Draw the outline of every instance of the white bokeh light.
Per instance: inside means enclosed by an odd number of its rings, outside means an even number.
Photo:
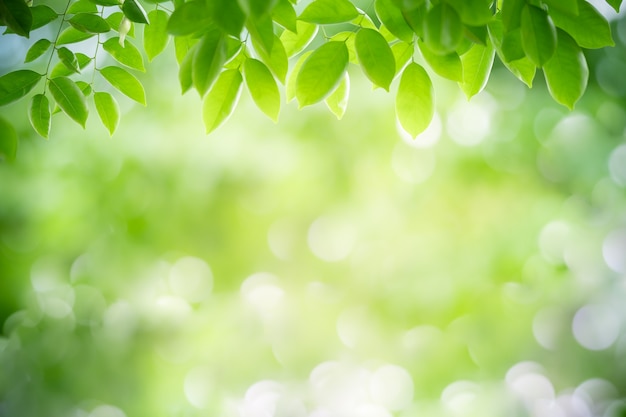
[[[611,177],[615,183],[623,187],[626,186],[626,145],[620,145],[613,150],[609,158],[608,166]]]
[[[470,413],[472,406],[475,402],[479,393],[480,388],[475,382],[460,380],[450,384],[442,391],[441,400],[445,407],[455,414],[465,414]]]
[[[88,417],[126,417],[125,413],[117,407],[110,405],[99,405],[92,410]]]
[[[171,268],[169,275],[169,284],[171,289],[174,294],[183,298],[190,302],[198,302],[207,298],[211,291],[213,284],[213,277],[211,269],[205,261],[195,257],[188,256],[178,259]]]
[[[406,408],[411,402],[413,398],[414,388],[413,381],[410,375],[404,368],[394,365],[384,365],[375,370],[370,378],[369,389],[371,397],[375,403],[379,404],[391,411],[397,411]]]
[[[186,374],[183,385],[185,396],[191,405],[200,409],[206,408],[211,402],[215,386],[215,382],[210,368],[204,367],[195,367]]]
[[[534,404],[538,401],[553,401],[555,398],[555,390],[552,383],[543,373],[543,368],[538,363],[530,361],[524,361],[516,364],[509,369],[506,374],[505,379],[507,387],[519,398],[529,405]]]
[[[347,219],[331,216],[323,216],[316,219],[309,228],[307,238],[308,245],[314,255],[322,260],[329,262],[341,261],[350,255],[355,244],[357,236],[355,228]]]
[[[436,167],[436,158],[433,149],[423,149],[411,147],[400,141],[394,148],[391,161],[392,167],[396,175],[402,180],[411,184],[418,184],[422,183],[431,177]]]
[[[273,274],[265,272],[260,272],[252,275],[245,279],[240,288],[240,294],[247,303],[259,313],[266,317],[280,311],[281,307],[281,303],[286,293],[279,284],[279,279]]]
[[[446,128],[449,135],[457,144],[469,147],[478,145],[485,139],[490,132],[491,128],[491,121],[492,113],[490,109],[492,99],[485,93],[480,100],[474,100],[469,102],[463,98],[458,100],[448,115],[446,123]]]
[[[370,372],[365,369],[336,361],[329,361],[320,364],[312,370],[309,379],[312,395],[315,402],[319,405],[336,413],[350,413],[360,405],[370,403],[369,390],[369,382]]]
[[[572,330],[575,338],[580,345],[590,350],[603,350],[609,348],[618,338],[620,331],[621,323],[618,315],[609,305],[585,305],[577,311],[572,321]]]
[[[560,264],[564,262],[564,253],[571,234],[569,225],[566,222],[557,220],[546,224],[542,229],[539,236],[538,242],[541,253],[547,261],[553,264]]]
[[[618,273],[626,273],[626,229],[618,229],[611,232],[605,239],[603,243],[602,250],[603,256],[606,263],[612,270]]]

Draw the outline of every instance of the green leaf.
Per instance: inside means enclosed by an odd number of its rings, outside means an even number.
[[[150,24],[149,23],[148,15],[141,5],[137,0],[125,0],[122,6],[122,11],[127,18],[133,22],[146,24]]]
[[[130,42],[125,42],[125,46],[121,46],[118,37],[111,37],[103,45],[103,49],[107,52],[118,62],[130,68],[145,72],[145,69],[142,55],[136,47]]]
[[[268,53],[272,50],[274,39],[273,21],[269,15],[255,19],[248,19],[246,26],[251,37],[254,40]]]
[[[356,50],[355,41],[356,36],[355,32],[349,31],[344,31],[334,34],[330,39],[330,41],[337,42],[341,42],[345,44],[348,50],[349,62],[359,66],[359,62]]]
[[[578,0],[578,4],[579,14],[575,16],[555,10],[550,13],[555,25],[566,32],[577,42],[580,47],[591,49],[602,48],[608,46],[614,46],[614,44],[609,23],[591,4],[584,0]]]
[[[246,53],[246,49],[241,42],[237,51],[229,58],[227,58],[227,62],[224,66],[225,69],[240,69],[247,58]],[[231,56],[230,45],[228,55]]]
[[[21,98],[30,92],[41,79],[42,75],[31,70],[17,70],[0,77],[0,106],[4,106]]]
[[[0,23],[7,26],[12,32],[22,36],[28,37],[32,27],[33,19],[31,8],[29,8],[24,0],[4,0],[0,2]]]
[[[521,17],[522,11],[526,2],[525,0],[507,0],[502,2],[501,11],[502,20],[503,28],[504,33],[517,28],[521,26]]]
[[[246,15],[254,19],[262,17],[269,17],[269,15],[274,8],[278,0],[237,0],[238,4]]]
[[[442,54],[450,53],[456,50],[463,36],[463,25],[459,16],[455,9],[450,6],[446,3],[440,3],[432,8],[427,14],[424,23],[424,41],[432,51]]]
[[[495,49],[489,40],[486,46],[475,44],[465,54],[461,56],[461,60],[463,69],[463,81],[460,85],[468,99],[477,94],[484,88],[487,83],[493,63],[495,54]]]
[[[418,45],[421,53],[425,60],[435,73],[443,77],[454,81],[461,82],[463,81],[463,70],[460,58],[456,52],[452,52],[444,55],[438,55],[429,50],[423,41],[419,40]]]
[[[405,20],[417,36],[423,39],[424,37],[424,32],[425,20],[427,13],[427,9],[425,5],[417,8],[411,9],[402,9],[402,13]]]
[[[524,57],[524,58],[517,60],[509,62],[505,62],[504,64],[509,70],[513,74],[530,88],[532,87],[532,85],[536,71],[536,66],[528,57]]]
[[[486,25],[481,26],[465,26],[464,31],[465,38],[469,40],[474,43],[478,43],[484,46],[486,43],[486,39],[488,35]]]
[[[293,5],[287,0],[279,0],[275,7],[272,13],[272,17],[274,21],[293,33],[297,32],[297,19],[295,10]]]
[[[396,113],[399,122],[403,129],[415,138],[427,128],[431,121],[434,114],[434,95],[432,83],[428,75],[422,66],[416,63],[409,63],[402,73],[395,101]]]
[[[280,94],[276,82],[269,69],[261,61],[250,58],[245,61],[244,66],[244,73],[246,84],[254,101],[258,108],[275,122],[277,122],[280,109]]]
[[[78,52],[75,54],[78,64],[78,65],[81,70],[85,68],[92,60],[92,58],[82,53]]]
[[[246,17],[236,0],[212,0],[205,3],[206,4],[210,18],[215,25],[219,27],[222,31],[235,37],[239,37],[244,26]]]
[[[341,120],[346,111],[349,97],[350,85],[349,76],[347,71],[336,89],[327,97],[326,96],[325,102],[330,111],[336,116],[338,120]]]
[[[279,38],[284,47],[286,54],[290,58],[296,55],[305,49],[315,37],[318,31],[318,26],[316,25],[301,21],[297,21],[296,25],[297,29],[296,33],[289,31],[283,31]]]
[[[61,32],[57,41],[57,46],[75,43],[88,39],[94,36],[96,34],[83,32],[78,30],[73,27],[69,27]]]
[[[213,131],[225,122],[232,113],[238,101],[240,96],[243,79],[239,70],[234,69],[230,69],[221,73],[217,80],[205,98],[203,105],[203,119],[207,134]]]
[[[575,16],[579,14],[578,2],[575,0],[542,0],[544,4],[548,6],[548,10],[551,14],[555,10]]]
[[[99,116],[103,124],[112,136],[118,125],[120,117],[120,112],[118,104],[114,97],[110,94],[106,92],[94,92],[94,103]]]
[[[196,43],[190,48],[184,58],[180,64],[179,73],[179,80],[181,87],[181,91],[183,94],[189,90],[193,85],[193,80],[192,76],[193,72],[193,64],[194,56],[197,51],[198,44]],[[181,38],[175,36],[175,42]]]
[[[377,17],[387,29],[399,39],[405,42],[409,43],[412,41],[414,33],[411,27],[409,26],[404,17],[401,9],[396,6],[392,0],[376,0],[375,7]]]
[[[67,69],[74,73],[81,73],[78,66],[78,62],[74,54],[67,47],[61,47],[57,50],[57,54],[60,61]]]
[[[288,59],[283,45],[279,38],[275,36],[271,52],[268,54],[253,38],[253,45],[259,57],[276,76],[279,81],[284,84],[288,68]]]
[[[620,11],[620,7],[622,3],[622,0],[607,0],[607,2],[618,14]]]
[[[293,67],[287,81],[286,88],[286,101],[289,102],[293,100],[296,96],[296,83],[298,75],[303,65],[306,60],[314,51],[307,51],[300,56]]]
[[[491,0],[448,0],[448,3],[455,8],[463,23],[472,26],[483,26],[490,22],[493,18],[493,14],[491,10]]]
[[[41,136],[47,139],[48,138],[51,125],[51,116],[48,98],[42,94],[37,94],[32,97],[28,115],[30,122],[35,131]]]
[[[31,31],[44,26],[51,22],[55,20],[59,17],[58,13],[48,6],[44,5],[38,5],[30,8],[33,19]]]
[[[94,14],[84,13],[80,13],[73,16],[69,19],[69,23],[75,28],[83,32],[94,33],[105,33],[111,30],[110,26],[106,20],[99,16]]]
[[[27,52],[24,62],[25,63],[31,62],[43,55],[50,47],[53,43],[47,39],[40,39],[32,45]]]
[[[417,9],[418,8],[422,6],[426,3],[426,0],[393,0],[394,5],[404,11]]]
[[[76,73],[75,72],[74,70],[70,68],[61,61],[54,66],[50,72],[49,77],[52,78],[64,76],[70,76]]]
[[[396,73],[394,56],[387,42],[377,30],[363,28],[356,33],[355,45],[358,58],[361,66],[365,74],[374,84],[383,88],[388,91],[391,83]]]
[[[504,39],[502,39],[503,23],[498,20],[494,20],[488,26],[488,31],[492,45],[493,44],[500,59],[511,73],[512,73],[529,87],[532,87],[532,83],[536,72],[536,65],[525,55],[521,49],[521,29],[519,28],[513,30],[504,35]],[[513,57],[505,56],[505,45],[509,36],[517,42],[519,46],[509,46],[512,52],[506,52]],[[521,53],[513,51],[517,48],[521,50]],[[515,34],[520,34],[519,40]]]
[[[553,23],[545,11],[537,7],[530,5],[526,5],[522,11],[521,24],[522,46],[526,54],[534,64],[540,67],[552,57],[556,47],[556,31]]]
[[[82,92],[86,97],[90,95],[92,91],[91,84],[90,84],[86,82],[82,81],[78,80],[80,81],[76,81],[76,85],[79,87]]]
[[[121,0],[90,0],[97,4],[103,6],[116,6],[121,4]]]
[[[355,18],[350,21],[350,23],[361,28],[366,28],[371,29],[378,30],[378,28],[371,18],[363,11],[357,8],[359,15]]]
[[[72,119],[85,128],[85,124],[88,116],[88,110],[84,94],[76,84],[70,79],[66,77],[57,77],[49,80],[49,90],[55,100],[57,105]]]
[[[414,46],[412,43],[398,42],[391,46],[392,54],[393,52],[395,62],[396,74],[398,74],[405,66],[413,56],[414,52]]]
[[[119,32],[120,26],[122,21],[125,17],[123,13],[119,12],[115,12],[110,15],[105,19],[112,29]],[[134,24],[131,22],[130,28],[126,35],[126,36],[130,37],[134,37]]]
[[[348,22],[355,18],[359,15],[358,11],[352,2],[348,0],[315,0],[306,7],[299,17],[299,19],[310,23],[323,24],[330,24]]]
[[[11,162],[15,160],[17,151],[18,143],[18,138],[17,133],[15,129],[12,124],[8,122],[4,117],[0,117],[0,163],[4,160]]]
[[[215,30],[209,32],[199,41],[193,57],[192,68],[192,77],[193,85],[203,97],[218,76],[226,60],[226,56],[227,52],[225,38],[221,32]]]
[[[331,41],[324,44],[314,51],[305,61],[298,75],[296,82],[296,95],[300,108],[321,101],[337,87],[348,65],[349,60],[348,50],[344,42],[340,42]]]
[[[572,110],[575,104],[582,96],[586,89],[589,76],[589,72],[587,63],[581,49],[574,40],[564,31],[558,29],[558,39],[557,48],[552,58],[544,65],[543,70],[550,94],[556,101]]]
[[[168,14],[162,10],[158,9],[152,11],[148,14],[151,24],[146,26],[145,25],[143,41],[144,49],[148,57],[148,60],[151,61],[163,51],[167,45],[169,38],[167,31]]]
[[[520,28],[510,31],[503,36],[501,45],[502,55],[504,60],[508,62],[524,58],[526,55],[523,48],[522,41],[522,33]]]
[[[127,71],[121,68],[113,66],[109,66],[101,69],[100,72],[103,77],[115,88],[125,95],[141,104],[146,105],[145,91],[142,85],[138,79]]]
[[[97,13],[98,10],[96,5],[93,1],[89,0],[79,0],[72,4],[71,4],[67,11],[67,14],[90,13]]]
[[[206,5],[205,1],[201,0],[193,0],[183,4],[173,12],[170,17],[167,26],[167,31],[174,36],[183,36],[201,32],[214,25],[210,12]]]
[[[180,66],[187,56],[189,52],[197,42],[198,39],[187,36],[175,36],[174,39],[175,53],[177,62]]]

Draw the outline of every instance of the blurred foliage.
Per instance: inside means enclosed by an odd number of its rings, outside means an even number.
[[[0,416],[312,416],[472,416],[476,415],[547,416],[623,416],[626,387],[625,287],[626,259],[626,116],[626,92],[622,82],[626,40],[626,21],[613,22],[618,46],[588,54],[592,78],[588,92],[571,114],[552,102],[544,85],[528,90],[502,68],[496,67],[485,91],[468,103],[453,83],[432,76],[442,94],[432,126],[415,141],[403,137],[395,123],[393,101],[380,90],[366,91],[366,78],[355,76],[350,108],[340,123],[318,105],[302,111],[286,107],[280,127],[265,119],[245,94],[230,123],[207,139],[197,119],[198,97],[178,94],[171,66],[156,65],[144,82],[154,84],[151,109],[130,105],[120,108],[126,120],[113,139],[104,128],[87,121],[89,136],[70,120],[56,120],[60,134],[47,143],[19,125],[22,136],[17,161],[0,165]]]

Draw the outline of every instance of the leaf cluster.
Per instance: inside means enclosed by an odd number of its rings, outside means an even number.
[[[95,74],[126,96],[145,105],[147,100],[141,82],[131,71],[145,72],[144,55],[151,61],[164,50],[170,37],[174,38],[175,57],[179,65],[179,81],[183,93],[194,88],[203,100],[203,116],[207,133],[219,127],[234,110],[245,85],[258,108],[276,122],[284,101],[297,100],[299,108],[322,102],[340,119],[346,110],[350,90],[349,67],[357,66],[377,89],[395,90],[397,115],[400,125],[414,137],[428,127],[434,112],[435,96],[431,79],[434,75],[457,82],[469,99],[485,87],[496,57],[520,80],[531,88],[538,68],[542,70],[553,99],[571,109],[585,91],[589,73],[583,50],[614,45],[608,21],[586,0],[374,0],[369,10],[360,10],[352,0],[313,0],[299,5],[298,0],[168,0],[68,0],[67,7],[61,14],[45,5],[28,6],[24,0],[3,0],[0,4],[0,23],[7,27],[5,33],[28,37],[38,27],[57,25],[56,38],[39,38],[26,53],[24,67],[0,77],[0,105],[6,105],[27,95],[44,79],[43,91],[32,96],[29,116],[34,129],[45,138],[49,135],[51,115],[60,110],[85,127],[91,98],[104,125],[112,135],[120,119],[117,99],[107,91],[95,91]],[[143,26],[142,50],[127,38],[133,37],[135,23]],[[75,45],[91,40],[95,50],[92,56],[76,51]],[[97,67],[95,57],[102,50],[111,58],[106,67]],[[46,55],[48,60],[43,71],[29,69]],[[617,11],[622,0],[606,0]],[[92,79],[79,78],[88,72]]]

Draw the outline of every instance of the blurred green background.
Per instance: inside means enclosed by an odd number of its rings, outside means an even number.
[[[531,91],[497,64],[485,91],[468,103],[456,86],[434,76],[439,110],[429,130],[413,142],[396,128],[392,96],[372,88],[354,72],[348,112],[340,122],[321,105],[298,111],[293,103],[284,107],[277,126],[262,116],[245,92],[233,117],[211,136],[204,136],[199,97],[179,93],[173,50],[155,60],[142,80],[147,86],[149,106],[145,109],[121,98],[123,117],[119,130],[111,139],[93,113],[85,131],[59,113],[55,118],[50,142],[33,135],[25,116],[26,100],[1,115],[18,123],[21,140],[16,162],[0,164],[0,416],[151,417],[180,416],[302,417],[475,416],[481,415],[583,417],[626,415],[626,146],[626,20],[613,21],[616,48],[588,52],[591,86],[573,113],[551,101],[539,72]],[[0,38],[5,72],[19,61],[29,41]]]

